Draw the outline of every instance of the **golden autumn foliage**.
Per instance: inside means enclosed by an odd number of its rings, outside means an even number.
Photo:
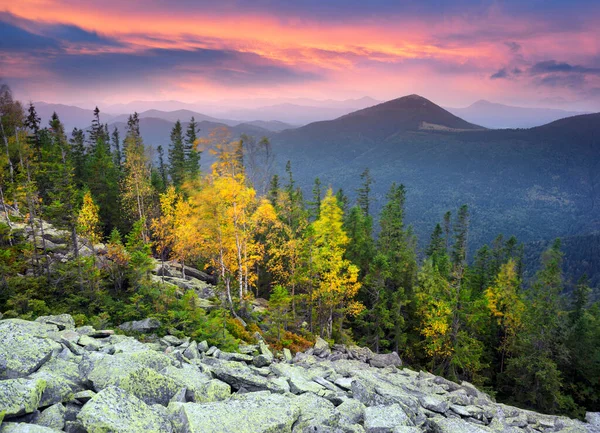
[[[317,283],[313,296],[315,301],[319,304],[321,316],[326,316],[328,330],[330,336],[334,309],[341,309],[345,314],[358,315],[364,307],[354,299],[361,285],[358,279],[359,268],[343,257],[349,238],[343,228],[343,214],[330,188],[322,202],[319,218],[312,224],[313,234],[313,259],[314,273],[317,277]]]
[[[420,325],[419,330],[424,339],[423,343],[424,349],[428,356],[433,357],[448,357],[453,353],[453,349],[451,339],[451,326],[453,310],[452,306],[448,301],[449,296],[451,289],[449,282],[441,276],[437,269],[432,265],[431,261],[427,261],[424,265],[418,277],[419,283],[419,290],[415,293],[417,313],[420,319]]]
[[[88,239],[92,246],[100,242],[101,238],[101,231],[99,215],[99,208],[94,202],[90,192],[87,190],[83,198],[83,204],[78,216],[77,222],[79,234]]]
[[[508,352],[516,335],[523,324],[523,316],[525,312],[525,305],[518,292],[520,284],[516,268],[516,262],[511,258],[507,263],[503,264],[495,280],[493,285],[487,288],[485,295],[490,313],[495,318],[503,333],[503,337],[501,345],[502,351]]]

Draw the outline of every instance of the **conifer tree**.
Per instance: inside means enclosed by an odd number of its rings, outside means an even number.
[[[313,199],[311,203],[311,215],[314,221],[320,217],[320,212],[322,200],[322,187],[320,179],[317,177],[314,181],[312,192],[313,196]]]
[[[170,174],[173,185],[177,188],[180,188],[184,181],[186,172],[185,153],[182,128],[181,123],[177,120],[171,132],[169,150],[168,150]]]
[[[123,158],[121,149],[120,136],[118,129],[115,126],[112,133],[112,144],[114,155],[115,166],[121,171],[122,167]]]
[[[73,163],[74,174],[75,182],[78,188],[82,188],[85,182],[86,160],[85,137],[84,131],[75,127],[71,133],[71,137],[69,141],[70,147],[70,152]]]
[[[370,216],[371,199],[370,195],[371,189],[371,185],[374,181],[370,175],[370,171],[367,167],[360,176],[363,182],[361,187],[357,191],[357,204],[360,208],[366,217]]]
[[[198,139],[197,134],[199,130],[194,117],[192,117],[190,122],[186,131],[185,146],[184,150],[185,154],[186,170],[187,177],[192,180],[196,179],[200,172],[200,166],[201,152],[196,149],[196,143]]]

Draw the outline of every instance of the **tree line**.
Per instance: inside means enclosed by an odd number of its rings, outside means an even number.
[[[433,229],[426,251],[418,251],[415,234],[405,219],[405,186],[392,183],[379,216],[372,215],[371,174],[365,168],[354,204],[341,189],[334,191],[315,180],[310,198],[297,186],[290,161],[281,175],[273,174],[273,154],[267,139],[232,138],[226,130],[215,130],[206,138],[200,138],[193,118],[185,133],[180,122],[175,124],[165,153],[161,145],[153,158],[141,139],[138,114],[130,115],[123,141],[117,130],[109,131],[96,108],[89,130],[74,129],[68,137],[56,112],[47,126],[42,126],[32,103],[26,111],[4,85],[0,93],[1,130],[4,150],[0,159],[0,195],[4,213],[0,231],[1,310],[6,317],[27,317],[54,312],[74,313],[79,323],[113,324],[150,315],[160,317],[171,329],[233,348],[241,340],[251,341],[253,332],[261,332],[276,347],[304,348],[316,334],[339,343],[367,345],[376,352],[397,351],[409,365],[424,368],[454,380],[468,380],[495,394],[501,400],[547,412],[581,415],[584,410],[600,410],[600,305],[589,301],[590,290],[584,278],[570,297],[564,296],[561,244],[557,241],[541,254],[540,270],[527,288],[523,283],[523,247],[517,239],[500,236],[468,258],[470,209],[466,205],[445,214]],[[152,268],[167,260],[179,262],[185,279],[186,265],[209,272],[217,283],[217,309],[204,310],[194,290],[183,291],[151,274]],[[50,228],[44,221],[68,233],[73,253],[65,260],[53,260]],[[267,312],[255,312],[251,306],[256,298],[269,299]],[[216,162],[200,171],[201,152],[210,152]],[[14,228],[23,223],[29,238]]]

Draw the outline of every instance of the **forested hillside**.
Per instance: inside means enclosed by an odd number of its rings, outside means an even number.
[[[546,412],[582,416],[585,410],[600,411],[600,304],[590,302],[588,285],[582,280],[571,297],[564,296],[563,249],[559,240],[543,247],[538,271],[524,290],[524,248],[513,232],[526,238],[547,237],[596,227],[595,185],[598,142],[586,119],[576,118],[579,140],[566,147],[561,123],[529,131],[496,132],[483,130],[430,106],[422,98],[408,97],[421,108],[400,107],[399,112],[412,114],[395,134],[384,106],[380,120],[372,121],[369,109],[338,119],[335,130],[320,123],[280,134],[276,147],[267,138],[237,137],[222,128],[200,138],[195,122],[173,124],[168,143],[153,160],[140,133],[140,118],[132,113],[122,134],[109,129],[96,110],[89,130],[64,131],[58,112],[47,126],[40,124],[35,107],[14,101],[9,88],[3,85],[0,94],[2,149],[0,160],[0,246],[0,310],[5,318],[70,313],[79,325],[88,324],[101,328],[153,316],[164,324],[156,332],[192,336],[233,351],[240,342],[255,342],[257,332],[276,350],[308,348],[317,335],[336,343],[368,345],[376,352],[396,351],[406,364],[457,380],[467,380],[493,393],[500,400]],[[180,278],[167,280],[164,261],[179,265]],[[299,181],[326,172],[308,194]],[[191,284],[191,272],[214,284],[201,289]],[[275,149],[279,158],[291,156],[280,173],[274,175]],[[483,245],[492,230],[508,234]],[[206,153],[215,163],[204,165]]]
[[[296,178],[305,191],[309,191],[314,180],[317,176],[323,185],[343,188],[353,198],[361,182],[360,174],[368,166],[375,181],[372,187],[373,205],[376,214],[385,202],[385,193],[392,182],[405,184],[407,191],[407,216],[424,248],[429,231],[446,211],[467,203],[471,210],[471,248],[490,242],[500,233],[517,236],[522,241],[552,240],[557,237],[585,234],[600,229],[600,189],[600,114],[585,115],[564,119],[542,127],[524,130],[485,130],[464,122],[426,99],[413,95],[384,103],[332,121],[315,123],[272,136],[273,147],[281,168],[288,159],[294,162]]]

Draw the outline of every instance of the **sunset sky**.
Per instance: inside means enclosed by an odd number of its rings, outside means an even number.
[[[17,99],[82,104],[129,102],[133,100],[178,100],[186,102],[234,99],[305,97],[319,99],[343,99],[370,96],[384,101],[415,92],[445,106],[465,106],[481,98],[511,104],[600,111],[600,0],[455,1],[327,0],[277,1],[121,0],[88,1],[68,0],[0,0],[0,79],[12,86]]]

